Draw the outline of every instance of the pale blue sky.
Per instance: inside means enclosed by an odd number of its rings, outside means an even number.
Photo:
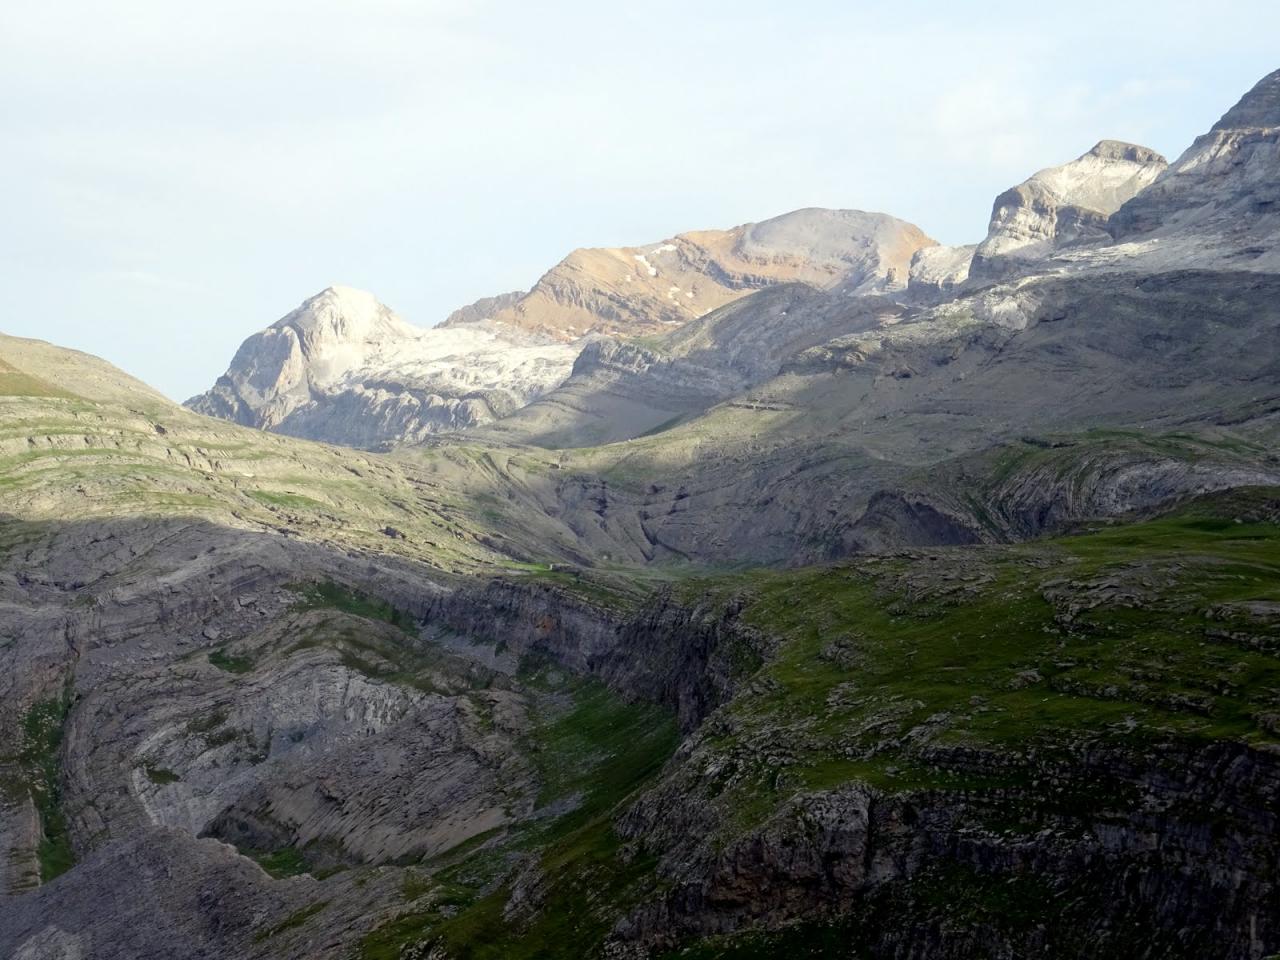
[[[1103,137],[1135,140],[1174,157],[1263,75],[1280,66],[1280,5],[1271,0],[1028,3],[844,2],[509,2],[410,0],[240,2],[6,0],[0,7],[0,277],[5,295],[0,331],[42,338],[102,355],[180,400],[203,389],[223,370],[239,342],[331,282],[368,288],[414,323],[430,325],[479,296],[525,287],[574,246],[638,244],[690,229],[728,226],[811,205],[881,210],[911,220],[945,243],[980,238],[995,194],[1039,168],[1075,157]]]

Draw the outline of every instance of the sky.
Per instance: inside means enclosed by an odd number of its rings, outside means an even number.
[[[734,226],[809,205],[883,211],[916,223],[942,243],[974,242],[984,234],[994,196],[1040,168],[1070,160],[1104,137],[1140,142],[1174,158],[1280,60],[1280,5],[1271,0],[1026,3],[826,0],[669,2],[396,0],[176,3],[171,0],[4,0],[0,7],[0,331],[97,353],[180,401],[205,389],[223,372],[240,342],[331,283],[367,288],[411,322],[429,327],[476,298],[530,286],[571,248],[646,244],[686,230]]]

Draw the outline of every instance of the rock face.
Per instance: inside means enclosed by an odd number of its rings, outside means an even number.
[[[567,345],[549,342],[481,319],[455,322],[450,328],[423,330],[405,322],[370,294],[345,287],[329,287],[274,324],[244,342],[227,371],[210,391],[186,402],[195,411],[246,425],[307,438],[366,448],[390,441],[418,441],[436,432],[474,426],[517,409],[560,382],[568,373],[575,351]],[[481,316],[483,303],[464,316]]]
[[[516,291],[483,298],[452,312],[442,326],[453,326],[473,324],[489,320],[497,313],[514,305],[525,295],[525,291]]]
[[[627,440],[701,411],[743,389],[744,379],[730,371],[706,367],[682,357],[671,357],[634,343],[602,337],[588,339],[573,367],[571,375],[561,387],[476,434],[508,442],[529,443],[549,448],[569,448]]]
[[[1041,260],[1060,247],[1108,239],[1106,223],[1109,216],[1151,184],[1168,166],[1164,158],[1148,148],[1106,139],[1076,160],[1041,171],[996,198],[986,239],[976,249],[970,270],[975,277],[990,278],[1012,274],[1029,262]]]
[[[302,849],[317,872],[439,850],[529,812],[535,787],[529,764],[510,740],[527,728],[523,696],[464,659],[411,653],[405,629],[313,603],[301,611],[294,581],[302,570],[340,578],[368,574],[400,602],[423,609],[442,588],[411,566],[350,561],[342,552],[207,523],[151,520],[54,525],[13,559],[39,579],[27,587],[0,571],[0,597],[7,637],[3,652],[8,679],[2,709],[5,784],[24,781],[9,765],[12,731],[31,704],[68,690],[59,753],[66,771],[52,784],[66,813],[65,831],[88,861],[74,875],[17,902],[5,899],[40,877],[37,850],[5,796],[0,802],[0,835],[6,846],[0,955],[47,958],[49,944],[73,950],[67,956],[108,957],[349,955],[349,950],[281,942],[288,918],[308,907],[339,942],[370,922],[397,893],[347,874],[329,880],[278,881],[237,850]],[[125,872],[135,885],[125,902],[114,902]],[[406,668],[421,675],[416,686],[395,680]],[[138,917],[139,902],[163,919]]]
[[[949,293],[962,286],[969,276],[970,266],[978,245],[950,246],[922,247],[913,257],[909,269],[908,286],[909,292]]]
[[[1265,77],[1205,134],[1199,137],[1147,191],[1126,203],[1111,220],[1111,230],[1119,241],[1195,245],[1188,255],[1229,261],[1236,269],[1280,269],[1276,240],[1280,233],[1280,138],[1280,70]]]
[[[84,860],[75,882],[47,886],[25,898],[5,904],[6,913],[0,925],[0,945],[13,960],[129,960],[133,958],[226,958],[339,957],[345,955],[318,943],[343,938],[344,932],[367,923],[367,912],[379,910],[379,901],[399,895],[385,880],[360,885],[347,873],[325,881],[284,882],[274,879],[229,846],[214,839],[197,840],[181,830],[158,829],[148,835],[109,845]],[[267,936],[290,918],[310,911],[314,925],[303,938],[286,928]]]
[[[1194,956],[1200,951],[1231,957],[1252,957],[1259,944],[1273,942],[1278,932],[1262,904],[1266,860],[1247,854],[1266,842],[1278,780],[1274,755],[1218,745],[1199,751],[1165,748],[1160,760],[1146,765],[1119,751],[1098,751],[1069,763],[1028,764],[1037,785],[1057,778],[1083,777],[1138,800],[1120,812],[1052,815],[1040,836],[1014,838],[984,825],[983,801],[923,791],[918,798],[887,795],[857,783],[829,792],[801,794],[772,821],[714,853],[684,839],[706,837],[717,821],[706,812],[712,790],[682,782],[668,793],[646,798],[628,813],[623,828],[629,837],[669,850],[663,869],[675,890],[661,902],[643,906],[616,927],[622,938],[667,946],[745,926],[777,927],[841,916],[847,937],[874,944],[871,956],[955,957],[1036,955],[1137,957]],[[1074,909],[1034,926],[938,923],[940,909],[916,892],[920,887],[947,890],[947,871],[970,874],[1007,890],[1034,877],[1033,890],[1072,890],[1080,899]],[[1000,768],[1011,759],[978,751],[936,749],[926,752],[932,762],[970,775]],[[1172,809],[1210,810],[1229,791],[1233,825],[1219,841],[1208,841],[1199,813],[1181,819]],[[1035,789],[1003,796],[1001,802],[1030,809]],[[1230,781],[1221,794],[1210,785],[1216,775]],[[1167,772],[1174,762],[1184,764],[1180,777]],[[707,765],[724,778],[728,773],[713,761]],[[1239,883],[1219,879],[1238,870]],[[986,949],[972,953],[975,939]]]
[[[727,230],[710,230],[680,234],[662,242],[638,247],[576,250],[568,256],[514,304],[493,314],[494,320],[566,341],[592,333],[632,336],[663,333],[762,287],[793,282],[859,293],[899,290],[905,286],[910,262],[917,250],[935,245],[918,227],[884,214],[811,208]]]
[[[868,294],[851,297],[843,291],[826,291],[798,283],[774,286],[733,302],[643,345],[598,337],[588,341],[564,384],[518,412],[478,432],[485,436],[549,447],[577,447],[628,439],[671,427],[776,376],[788,358],[839,335],[887,328],[903,318],[907,309],[891,296]]]
[[[1280,464],[1248,457],[1188,439],[1182,445],[1150,443],[1138,436],[1116,436],[1101,440],[1046,440],[1029,437],[1010,445],[941,465],[872,496],[863,515],[849,528],[842,550],[850,554],[877,553],[909,546],[933,546],[1026,540],[1070,529],[1074,524],[1102,517],[1141,517],[1174,502],[1213,491],[1280,485]]]

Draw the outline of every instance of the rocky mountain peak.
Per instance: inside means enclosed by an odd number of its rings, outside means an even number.
[[[313,439],[363,446],[410,439],[419,440],[435,432],[472,426],[511,411],[560,383],[568,373],[575,351],[569,345],[541,342],[483,320],[483,313],[452,328],[425,329],[409,324],[370,293],[346,286],[329,286],[277,321],[244,341],[226,372],[209,391],[186,402],[196,412]]]
[[[478,323],[490,320],[497,313],[515,305],[525,295],[525,291],[516,291],[482,298],[466,306],[454,310],[441,325],[447,327]]]
[[[1147,147],[1117,140],[1104,139],[1098,142],[1085,156],[1090,156],[1109,161],[1125,161],[1142,165],[1153,164],[1167,164],[1165,158],[1157,152]]]
[[[1280,70],[1276,70],[1262,79],[1233,107],[1215,124],[1212,130],[1217,131],[1280,127]]]
[[[1168,166],[1165,158],[1153,150],[1139,145],[1104,139],[1077,159],[1061,165],[1040,170],[1026,181],[997,198],[993,211],[991,228],[997,232],[1012,222],[1013,194],[1024,200],[1039,195],[1051,200],[1060,208],[1069,206],[1107,216],[1147,186]]]
[[[1109,238],[1104,226],[1111,215],[1153,183],[1168,166],[1164,157],[1149,148],[1116,140],[1103,140],[1078,158],[1058,166],[1046,168],[996,198],[986,239],[977,248],[970,272],[974,277],[996,278],[1017,272],[1023,264],[1041,260],[1062,246]]]
[[[275,330],[292,329],[299,335],[304,352],[309,355],[318,349],[339,344],[356,343],[419,335],[422,331],[399,318],[390,308],[380,302],[372,293],[348,286],[332,285],[305,301],[295,310],[271,326]]]
[[[375,312],[386,309],[371,292],[341,284],[332,284],[304,302],[304,306],[312,304],[332,304],[351,311]]]
[[[855,210],[805,208],[760,222],[744,224],[730,229],[694,231],[636,247],[578,249],[546,273],[530,291],[516,299],[494,298],[457,311],[446,323],[447,327],[482,315],[511,327],[568,342],[593,333],[621,336],[660,334],[764,287],[797,282],[824,289],[842,288],[864,293],[901,289],[906,284],[910,260],[916,251],[936,243],[917,227],[888,215]]]
[[[854,286],[879,280],[893,285],[906,277],[901,268],[918,249],[935,245],[933,241],[913,225],[883,214],[852,210],[804,208],[744,228],[735,251],[742,259],[764,263],[790,259],[808,264],[813,268],[829,270]],[[900,274],[896,280],[889,280],[889,273]]]
[[[1113,217],[1108,228],[1119,241],[1141,236],[1161,239],[1166,260],[1177,250],[1177,259],[1184,263],[1229,262],[1252,269],[1274,268],[1280,261],[1277,239],[1280,235],[1280,182],[1275,174],[1280,167],[1280,69],[1264,77],[1212,127],[1188,148],[1148,190],[1127,203]]]

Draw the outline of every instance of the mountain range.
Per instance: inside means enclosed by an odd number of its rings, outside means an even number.
[[[974,246],[942,248],[914,226],[881,214],[809,209],[725,231],[698,231],[641,247],[574,251],[526,293],[490,297],[460,310],[431,332],[366,321],[366,312],[389,310],[351,294],[323,293],[244,344],[224,377],[207,393],[187,402],[194,410],[297,436],[367,447],[419,442],[435,433],[481,430],[512,441],[574,447],[626,439],[694,413],[780,373],[786,361],[841,334],[910,320],[941,304],[980,296],[1014,310],[1001,285],[1079,271],[1167,272],[1178,267],[1269,271],[1274,266],[1273,153],[1273,95],[1265,81],[1172,165],[1142,146],[1103,140],[1076,160],[1040,171],[996,198],[986,237]],[[795,295],[805,300],[799,316],[788,309]],[[637,380],[639,366],[655,372]]]
[[[1266,958],[1280,953],[1276,823],[1280,770],[1280,70],[1263,79],[1172,164],[1146,147],[1109,140],[1000,194],[978,243],[949,248],[887,214],[808,209],[728,230],[695,231],[637,247],[573,251],[527,292],[486,297],[430,328],[412,326],[368,293],[334,285],[246,340],[213,388],[180,407],[102,360],[49,344],[0,335],[0,834],[0,955],[18,958],[663,958]]]
[[[529,292],[488,297],[457,311],[436,328],[421,330],[406,324],[368,294],[339,287],[329,288],[242,345],[226,374],[206,393],[187,402],[196,411],[297,436],[359,446],[412,442],[433,433],[467,429],[507,416],[564,381],[583,342],[593,334],[632,337],[655,336],[762,288],[796,282],[853,295],[903,288],[912,254],[933,242],[914,226],[880,214],[809,209],[728,230],[698,231],[640,247],[576,250],[545,274]]]

